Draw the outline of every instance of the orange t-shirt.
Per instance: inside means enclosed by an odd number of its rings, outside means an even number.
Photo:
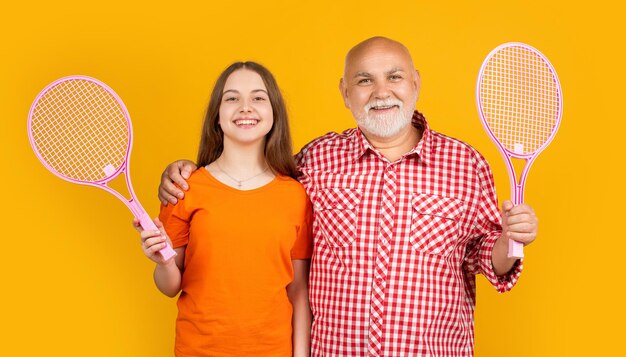
[[[178,204],[161,207],[160,218],[175,248],[186,246],[181,292],[178,301],[175,350],[177,356],[292,356],[292,307],[285,288],[293,279],[292,259],[310,259],[312,251],[311,218],[311,204],[301,184],[291,178],[279,176],[265,186],[247,191],[240,191],[218,181],[206,169],[202,168],[193,173],[188,181],[190,188]]]

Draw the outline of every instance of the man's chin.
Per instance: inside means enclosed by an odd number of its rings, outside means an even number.
[[[409,125],[404,125],[401,127],[382,127],[374,126],[359,124],[359,127],[363,133],[367,136],[372,136],[377,137],[382,139],[386,139],[391,138],[397,135],[405,129]]]

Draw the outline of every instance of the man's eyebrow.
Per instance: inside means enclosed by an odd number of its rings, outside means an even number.
[[[387,75],[392,74],[399,72],[403,72],[405,71],[401,68],[397,67],[395,68],[394,68],[386,72]]]
[[[360,71],[358,71],[354,76],[354,78],[359,77],[365,77],[367,78],[372,77],[372,74],[368,72]],[[391,70],[385,72],[386,75],[388,75],[400,72],[404,72],[404,70],[403,69],[399,67],[397,67],[390,69]]]

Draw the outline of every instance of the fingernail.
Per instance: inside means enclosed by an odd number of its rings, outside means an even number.
[[[183,198],[183,194],[182,193],[178,193],[177,196],[180,200],[181,199]],[[184,189],[186,189],[185,187]]]

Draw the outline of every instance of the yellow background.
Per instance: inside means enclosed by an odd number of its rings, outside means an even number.
[[[62,0],[3,5],[0,14],[0,141],[3,238],[1,263],[0,354],[8,356],[170,356],[173,348],[175,303],[158,292],[151,281],[152,264],[142,255],[129,213],[121,202],[103,191],[62,181],[47,171],[31,152],[25,128],[31,102],[44,86],[63,75],[82,74],[96,77],[111,86],[124,100],[132,116],[135,136],[131,172],[137,195],[152,215],[157,213],[156,189],[163,166],[178,158],[195,158],[200,125],[211,87],[219,72],[233,60],[256,60],[268,66],[276,76],[288,102],[296,149],[320,134],[353,126],[351,115],[343,106],[337,87],[346,51],[354,44],[373,35],[385,35],[403,42],[412,52],[423,82],[418,108],[425,113],[433,129],[467,141],[484,154],[492,165],[500,198],[509,198],[509,185],[503,161],[481,126],[474,103],[475,80],[482,60],[498,43],[524,41],[543,51],[558,71],[564,92],[564,118],[556,139],[535,163],[528,179],[526,200],[534,206],[540,218],[540,237],[528,248],[525,271],[513,292],[500,296],[480,276],[476,317],[476,356],[612,356],[624,351],[624,251],[622,205],[625,201],[622,180],[624,116],[624,13],[616,1],[581,2],[560,0],[492,1],[222,1],[218,2],[122,1],[95,2]]]

